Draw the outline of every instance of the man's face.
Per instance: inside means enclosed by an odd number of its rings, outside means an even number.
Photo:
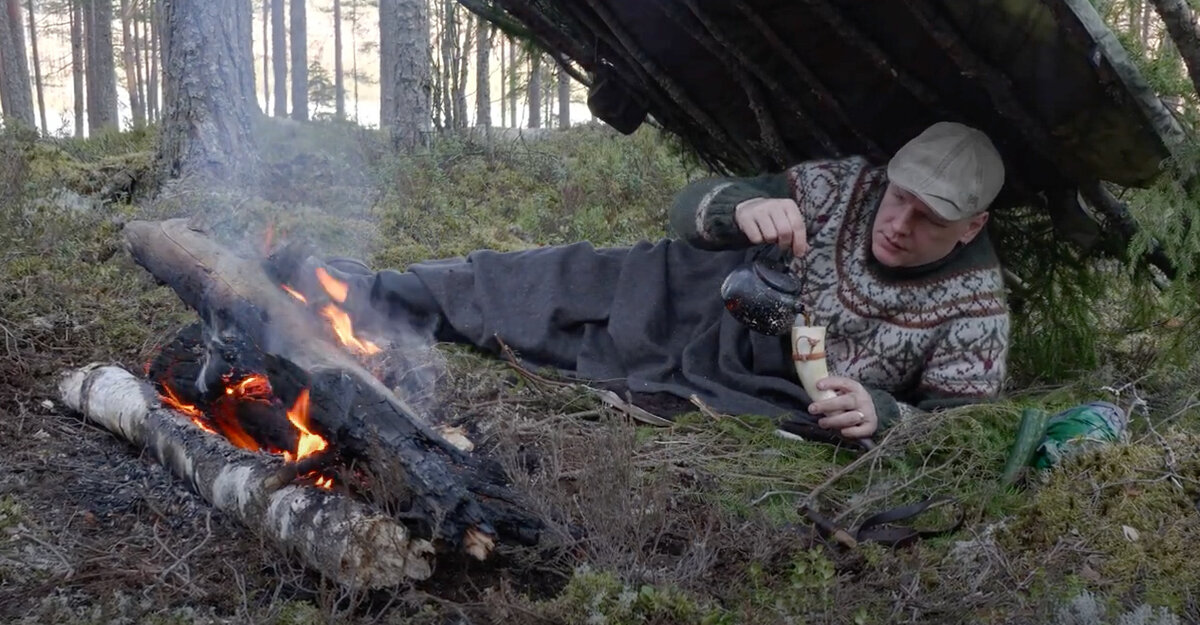
[[[888,267],[914,267],[941,259],[952,251],[957,243],[965,244],[971,241],[987,222],[988,214],[984,212],[971,218],[952,222],[944,219],[914,194],[894,184],[889,184],[877,212],[872,229],[872,252],[879,262]]]

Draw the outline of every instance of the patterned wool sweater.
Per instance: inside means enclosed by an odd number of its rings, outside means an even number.
[[[887,184],[886,171],[859,158],[801,163],[781,173],[753,178],[712,178],[692,183],[679,195],[671,214],[672,227],[691,244],[704,249],[738,249],[752,245],[734,222],[734,208],[744,200],[759,197],[794,198],[806,219],[810,250],[803,263],[793,262],[793,268],[804,274],[805,291],[801,298],[814,323],[828,326],[826,350],[831,374],[854,378],[870,390],[883,424],[916,409],[925,410],[988,398],[998,393],[1004,381],[1009,340],[1009,322],[1000,265],[984,232],[937,263],[915,268],[893,269],[877,263],[870,251],[873,218]]]

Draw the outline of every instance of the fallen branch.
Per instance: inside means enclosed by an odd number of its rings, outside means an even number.
[[[286,485],[273,489],[268,487],[279,471],[281,460],[240,450],[221,437],[204,432],[178,412],[161,407],[157,394],[149,385],[120,367],[93,365],[66,372],[58,386],[62,400],[68,407],[146,451],[188,483],[210,504],[266,536],[284,551],[296,555],[304,564],[349,587],[390,587],[409,579],[425,579],[431,575],[432,544],[412,536],[402,524],[347,497],[304,485]]]

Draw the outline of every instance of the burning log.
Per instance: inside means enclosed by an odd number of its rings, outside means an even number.
[[[207,349],[202,370],[197,375],[200,392],[213,380],[215,369],[237,370],[247,357],[266,374],[272,387],[305,400],[305,424],[348,460],[361,461],[380,482],[404,483],[405,499],[393,506],[403,518],[415,524],[419,534],[483,560],[491,551],[499,529],[528,543],[536,536],[541,524],[527,515],[509,491],[497,478],[485,476],[481,464],[446,440],[399,397],[314,324],[314,315],[281,285],[275,284],[256,260],[239,257],[182,219],[159,222],[130,222],[125,229],[126,245],[136,261],[177,294],[204,319]],[[321,314],[332,317],[327,307]]]
[[[283,485],[277,478],[280,461],[277,457],[247,452],[194,426],[184,414],[162,407],[154,389],[122,368],[95,364],[66,373],[58,386],[63,402],[84,416],[134,444],[150,451],[156,459],[188,482],[210,503],[252,528],[260,530],[285,551],[296,554],[304,564],[346,585],[373,588],[393,586],[409,579],[429,578],[434,548],[428,541],[413,537],[404,526],[350,498],[306,485]]]

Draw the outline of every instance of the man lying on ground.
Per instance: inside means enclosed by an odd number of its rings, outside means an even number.
[[[468,343],[496,353],[505,344],[524,361],[637,394],[694,395],[717,411],[780,417],[785,430],[817,418],[819,426],[849,439],[867,438],[904,414],[993,397],[1004,384],[1009,337],[1009,319],[998,260],[984,230],[990,205],[1003,186],[1004,166],[991,141],[980,131],[953,122],[936,123],[900,149],[885,167],[874,167],[860,157],[804,162],[779,173],[752,178],[711,178],[691,183],[677,196],[670,221],[679,238],[599,250],[586,242],[506,253],[480,250],[459,258],[418,263],[403,271],[372,271],[357,261],[331,260],[326,266],[351,285],[347,309],[358,320],[376,319],[428,329],[438,340]],[[762,259],[789,265],[804,288],[799,298],[814,324],[827,326],[826,350],[831,376],[817,384],[838,396],[813,403],[797,381],[788,337],[758,334],[729,315],[719,292],[727,275],[742,265]]]

